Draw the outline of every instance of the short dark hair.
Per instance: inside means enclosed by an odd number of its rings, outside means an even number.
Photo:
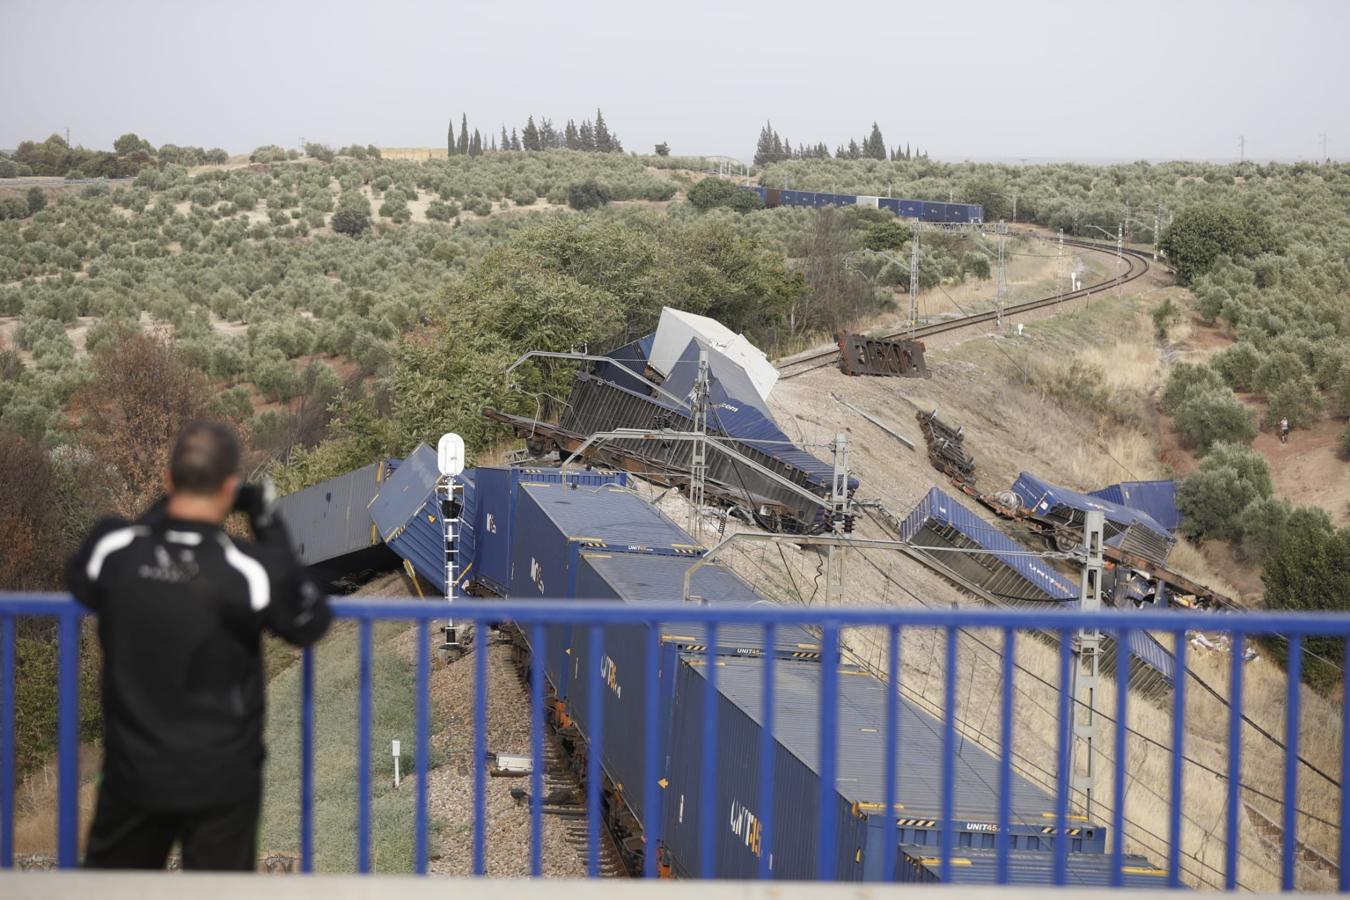
[[[232,429],[222,423],[206,421],[192,421],[182,428],[176,440],[169,463],[169,471],[174,490],[194,494],[212,494],[219,490],[227,479],[239,471],[241,454],[238,440]]]

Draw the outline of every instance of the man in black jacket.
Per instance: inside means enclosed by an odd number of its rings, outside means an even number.
[[[77,600],[95,612],[104,656],[102,691],[105,753],[102,780],[86,852],[86,866],[101,868],[164,868],[173,843],[180,842],[184,869],[255,870],[263,759],[264,687],[260,640],[264,628],[301,647],[320,639],[332,618],[325,596],[293,553],[287,532],[261,488],[239,483],[240,450],[228,427],[198,421],[183,428],[164,476],[168,497],[135,523],[113,518],[98,522],[67,566],[67,583]],[[235,508],[248,514],[256,542],[234,540],[221,527]]]

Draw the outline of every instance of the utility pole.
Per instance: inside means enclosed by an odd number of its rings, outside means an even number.
[[[1073,702],[1071,757],[1070,761],[1071,787],[1084,792],[1084,815],[1090,818],[1093,814],[1093,746],[1096,739],[1095,696],[1098,687],[1101,649],[1101,631],[1095,628],[1080,629],[1076,638],[1078,659],[1073,671],[1071,690]],[[1101,581],[1104,568],[1103,551],[1104,514],[1096,509],[1085,514],[1083,546],[1083,565],[1080,583],[1080,610],[1085,613],[1099,613],[1101,609]],[[1128,685],[1117,683],[1116,690],[1128,690]],[[1128,652],[1122,646],[1116,652]],[[1116,727],[1125,727],[1125,723],[1116,723]]]
[[[909,289],[910,311],[909,321],[910,339],[914,340],[917,327],[919,281],[919,257],[920,225],[916,220],[912,225],[911,244],[910,278]]]
[[[1320,133],[1320,138],[1322,149],[1322,163],[1325,164],[1329,162],[1328,147],[1328,137],[1326,132]]]
[[[1058,230],[1058,259],[1057,263],[1059,276],[1063,283],[1063,293],[1067,293],[1069,290],[1068,280],[1064,264],[1064,255],[1063,228]]]
[[[699,436],[692,442],[690,472],[690,530],[696,539],[701,539],[702,525],[702,513],[705,503],[707,465],[706,458],[707,449],[706,443],[709,383],[708,353],[700,348],[697,374],[691,398],[691,410],[693,414],[695,435]]]
[[[997,317],[996,326],[999,333],[1004,329],[1003,312],[1006,300],[1007,283],[1006,264],[1006,242],[1008,230],[1006,223],[1000,221],[996,227],[997,243],[996,301]]]
[[[1153,231],[1153,260],[1157,262],[1160,248],[1160,231],[1161,207],[1160,205],[1155,208]]]
[[[830,446],[833,452],[833,472],[828,525],[831,533],[836,534],[851,531],[851,507],[849,495],[848,439],[845,433],[837,433]],[[842,591],[842,560],[838,555],[838,548],[830,544],[826,551],[826,604],[831,606],[838,605]]]
[[[1239,135],[1238,145],[1240,153],[1240,162],[1245,162],[1245,135]]]
[[[1118,299],[1121,295],[1122,291],[1122,284],[1121,279],[1123,275],[1122,269],[1123,265],[1123,234],[1124,224],[1118,225],[1118,230],[1116,244],[1117,267],[1116,280],[1116,294]]]

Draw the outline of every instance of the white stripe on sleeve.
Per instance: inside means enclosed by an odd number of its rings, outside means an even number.
[[[256,560],[240,551],[227,535],[221,534],[220,541],[224,549],[225,561],[243,575],[249,588],[251,609],[259,612],[270,604],[270,581],[264,566]]]
[[[90,581],[96,582],[107,558],[112,554],[129,546],[136,537],[145,535],[149,530],[142,526],[127,526],[107,533],[95,544],[86,567],[86,573]]]

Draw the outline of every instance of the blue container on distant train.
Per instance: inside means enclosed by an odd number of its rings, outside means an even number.
[[[773,805],[774,841],[769,862],[771,878],[816,880],[819,826],[826,815],[837,822],[838,850],[834,876],[841,880],[890,880],[883,870],[885,821],[885,721],[888,687],[867,673],[845,665],[840,671],[837,698],[821,698],[820,665],[782,661],[775,664]],[[761,853],[760,730],[766,718],[762,702],[763,659],[717,659],[715,784],[713,808],[703,808],[701,793],[703,722],[709,692],[707,659],[681,655],[674,680],[664,840],[678,877],[698,876],[703,870],[699,838],[706,829],[714,831],[712,871],[717,878],[756,878]],[[942,727],[938,719],[898,697],[896,844],[938,847],[941,834]],[[955,783],[952,829],[955,848],[993,848],[998,829],[999,762],[993,754],[969,741],[954,747]],[[1050,851],[1057,837],[1047,819],[1055,810],[1052,793],[1014,773],[1010,798],[1010,844],[1017,850]],[[838,714],[836,786],[822,809],[820,715],[825,702],[832,702]],[[1074,820],[1066,834],[1071,854],[1104,854],[1106,827]]]
[[[513,547],[513,525],[518,493],[522,484],[561,484],[561,469],[545,467],[480,467],[474,470],[476,479],[475,506],[476,554],[471,579],[484,588],[500,596],[509,596],[511,592],[511,563]],[[627,484],[627,474],[579,470],[568,473],[568,482],[588,487],[612,484],[622,486]]]
[[[603,709],[600,746],[605,771],[636,815],[646,818],[641,786],[645,781],[645,722],[648,684],[647,649],[650,625],[609,626],[602,630],[599,656],[591,655],[589,625],[550,630],[545,656],[551,681],[583,735],[591,742],[596,738],[587,678],[597,677]],[[658,708],[653,712],[658,728],[657,758],[663,760],[676,654],[685,653],[754,658],[770,652],[783,659],[811,660],[820,657],[816,636],[798,627],[778,626],[772,647],[766,646],[763,627],[723,625],[717,630],[716,645],[711,647],[704,627],[684,623],[658,626]],[[697,560],[685,557],[587,551],[580,558],[575,584],[575,599],[619,602],[629,604],[676,604],[682,601],[684,577]],[[713,563],[692,572],[690,599],[710,607],[748,606],[765,601],[750,585],[725,566]],[[661,820],[655,810],[652,824]]]

